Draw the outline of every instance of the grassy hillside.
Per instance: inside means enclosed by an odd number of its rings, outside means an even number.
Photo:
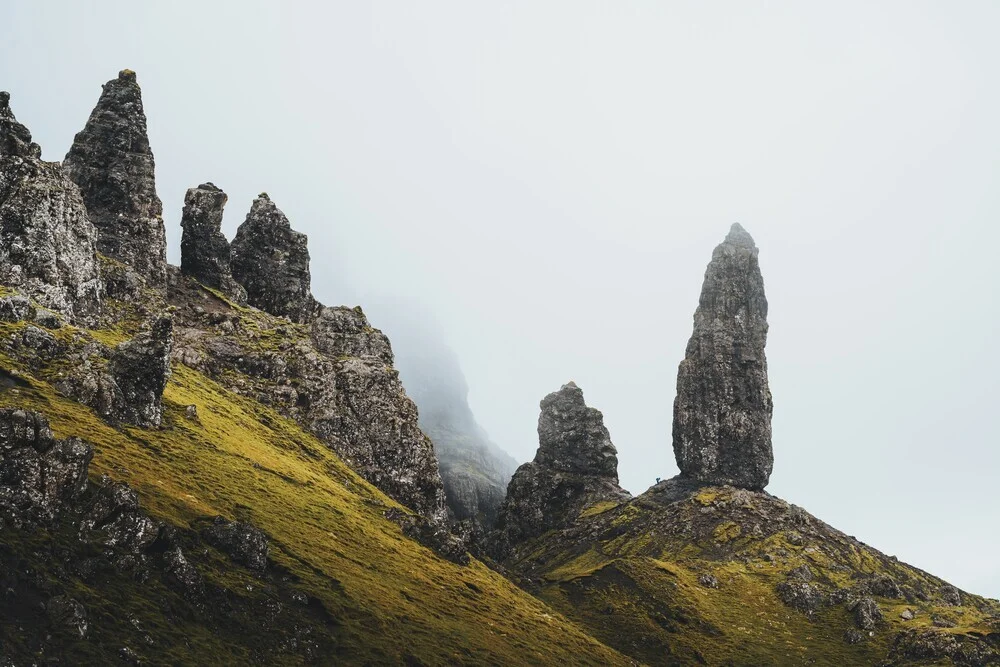
[[[0,323],[0,364],[9,380],[0,384],[0,406],[35,410],[47,416],[57,437],[79,436],[93,443],[96,451],[89,473],[93,482],[103,474],[128,483],[138,492],[144,511],[187,532],[215,514],[250,521],[270,536],[272,566],[263,578],[232,564],[211,548],[188,553],[208,581],[225,591],[234,608],[247,610],[248,615],[282,602],[285,589],[301,590],[310,600],[295,622],[316,646],[314,661],[324,664],[553,664],[627,664],[628,660],[585,634],[547,607],[477,561],[461,568],[402,535],[399,527],[382,515],[396,504],[349,469],[328,448],[287,419],[256,402],[238,396],[189,368],[175,364],[164,398],[165,417],[162,429],[112,427],[83,405],[57,394],[52,385],[65,371],[63,361],[10,345],[30,324]],[[92,585],[44,555],[76,549],[73,534],[42,530],[3,532],[4,557],[42,571],[54,590],[68,592],[87,608],[91,629],[85,640],[56,634],[48,654],[60,654],[66,664],[110,660],[123,646],[133,647],[147,664],[239,664],[260,657],[253,649],[262,626],[254,620],[220,613],[218,622],[207,627],[198,615],[185,612],[180,598],[154,578],[145,582],[109,575]],[[40,650],[24,637],[35,628],[0,627],[0,648],[20,661]],[[77,347],[98,340],[113,344],[122,338],[122,332],[90,332],[66,326],[50,332],[56,339]],[[300,662],[303,658],[294,652],[276,661]],[[197,406],[197,420],[185,416],[188,405]]]
[[[622,505],[605,503],[585,509],[572,529],[550,532],[523,547],[510,566],[523,575],[539,597],[618,650],[650,664],[768,665],[991,664],[1000,660],[1000,603],[959,592],[939,579],[878,552],[773,496],[725,487],[694,487],[669,481]],[[861,628],[855,603],[865,598],[875,601],[879,611],[871,628]]]

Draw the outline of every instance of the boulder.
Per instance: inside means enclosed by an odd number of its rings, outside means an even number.
[[[156,193],[153,156],[149,142],[141,92],[134,71],[122,70],[117,77],[104,85],[102,93],[83,130],[77,134],[63,164],[70,178],[79,186],[91,221],[98,231],[97,250],[130,266],[152,285],[162,285],[166,277],[166,241],[161,202]]]
[[[679,368],[673,422],[673,449],[682,475],[709,484],[726,484],[760,491],[767,485],[773,464],[771,437],[772,398],[768,385],[766,360],[764,351],[768,327],[766,319],[768,306],[758,261],[758,250],[749,234],[739,224],[734,224],[723,243],[716,247],[706,272],[699,303],[694,318],[694,330]]]
[[[253,570],[262,571],[266,568],[268,556],[268,539],[265,533],[248,523],[240,521],[230,521],[220,516],[216,516],[210,526],[202,529],[201,534],[208,543],[228,555],[232,560]]]

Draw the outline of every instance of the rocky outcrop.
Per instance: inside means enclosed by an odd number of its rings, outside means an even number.
[[[618,485],[617,454],[600,411],[585,404],[582,390],[571,382],[544,398],[540,404],[541,411],[538,424],[539,447],[533,460],[519,467],[510,481],[506,499],[500,509],[490,550],[503,560],[519,544],[551,529],[568,527],[586,507],[601,501],[625,501],[631,496]]]
[[[43,306],[59,312],[71,320],[88,323],[100,312],[102,288],[96,256],[97,233],[90,221],[79,191],[58,163],[42,162],[38,145],[32,142],[30,132],[16,120],[9,106],[9,93],[0,92],[0,284],[17,289]]]
[[[318,306],[310,291],[309,255],[306,235],[292,229],[286,216],[275,205],[265,192],[253,201],[250,212],[239,228],[232,244],[232,275],[246,290],[249,304],[274,315],[283,316],[300,323],[309,322],[314,316]]]
[[[63,164],[70,177],[80,188],[90,219],[98,231],[97,250],[130,266],[153,285],[161,285],[166,277],[166,242],[161,203],[155,191],[154,160],[147,133],[147,125],[140,89],[134,72],[124,69],[116,78],[105,84],[101,95],[83,130],[77,134]]]
[[[93,455],[93,447],[77,438],[56,440],[45,417],[37,413],[13,409],[0,409],[0,529],[10,526],[18,528],[25,526],[53,521],[67,503],[71,503],[86,490],[88,466]]]
[[[211,545],[227,554],[234,561],[252,570],[261,571],[266,568],[269,550],[268,538],[263,532],[248,522],[240,521],[230,521],[221,516],[213,518],[212,524],[201,530],[202,537]]]
[[[768,328],[766,319],[768,307],[758,261],[758,250],[749,234],[738,224],[734,224],[724,242],[716,247],[706,272],[699,303],[694,318],[694,330],[679,368],[673,426],[673,446],[678,466],[685,477],[712,484],[725,484],[759,490],[767,485],[773,464],[771,437],[772,398],[768,386],[765,347]]]
[[[123,399],[111,416],[116,420],[143,427],[159,426],[162,418],[162,395],[170,374],[170,359],[172,344],[172,319],[165,315],[157,318],[148,330],[141,333],[131,340],[117,346],[109,361],[109,371],[116,385],[120,389]]]
[[[311,337],[318,350],[333,357],[351,356],[360,357],[371,357],[389,365],[393,364],[393,354],[388,338],[380,331],[371,326],[360,307],[351,308],[319,306],[316,317],[311,326]]]
[[[182,230],[181,249],[181,270],[183,274],[191,276],[206,286],[218,289],[238,303],[246,304],[246,292],[233,278],[231,270],[231,251],[229,242],[221,231],[224,207],[228,199],[227,195],[212,183],[206,183],[186,191],[181,223]]]

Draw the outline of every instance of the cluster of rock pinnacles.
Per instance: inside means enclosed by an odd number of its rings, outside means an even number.
[[[155,287],[169,281],[162,207],[155,188],[154,165],[136,73],[125,70],[104,86],[100,99],[62,164],[41,161],[41,150],[10,110],[8,93],[0,93],[0,282],[16,288],[69,322],[95,323],[106,295],[119,296],[137,281]],[[772,468],[770,395],[765,354],[767,305],[754,240],[736,223],[708,265],[691,336],[678,375],[673,426],[673,448],[682,476],[706,484],[727,484],[759,491],[766,486]],[[341,311],[324,307],[311,295],[308,243],[265,193],[257,197],[231,244],[220,230],[227,194],[210,182],[187,190],[182,216],[181,273],[225,294],[231,300],[313,327],[318,349],[323,350],[327,329],[345,327]],[[539,534],[577,514],[584,504],[629,497],[618,484],[616,451],[598,410],[586,406],[580,388],[571,382],[542,400],[538,429],[540,445],[534,460],[520,467],[512,478],[495,526],[501,543],[520,541]],[[159,425],[162,411],[159,401],[169,373],[171,326],[169,318],[159,317],[137,339],[121,344],[114,352],[108,378],[88,378],[72,390],[110,417],[143,426]],[[443,517],[439,476],[430,492],[426,516]],[[125,276],[102,275],[99,254],[126,267]],[[378,339],[376,356],[391,363],[391,350]]]
[[[729,485],[760,491],[767,485],[773,464],[771,437],[772,398],[768,386],[765,354],[767,305],[758,260],[758,250],[749,234],[738,224],[733,224],[725,240],[716,247],[707,269],[694,321],[694,328],[678,373],[673,425],[673,446],[681,477],[709,485]],[[586,506],[603,501],[621,501],[630,495],[618,485],[617,453],[599,411],[585,404],[581,389],[572,381],[542,400],[538,427],[539,445],[535,458],[516,470],[499,512],[491,550],[500,559],[507,557],[514,545],[571,522]]]

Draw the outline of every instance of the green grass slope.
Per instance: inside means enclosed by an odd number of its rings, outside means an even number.
[[[317,648],[313,659],[320,664],[629,664],[626,658],[596,641],[545,605],[474,559],[468,567],[456,566],[402,535],[400,527],[382,516],[387,509],[399,506],[353,472],[324,445],[292,422],[254,401],[233,394],[198,372],[177,364],[164,394],[165,420],[159,430],[111,426],[86,407],[59,394],[51,385],[66,371],[58,358],[31,357],[0,343],[0,367],[9,381],[0,382],[0,406],[35,410],[47,416],[57,437],[78,436],[94,444],[96,452],[89,471],[92,482],[104,474],[133,486],[149,516],[189,531],[214,514],[250,521],[270,536],[272,568],[266,578],[257,578],[209,548],[189,554],[209,582],[223,589],[238,609],[266,609],[280,602],[277,592],[288,585],[309,595],[308,610],[297,617]],[[179,597],[155,579],[143,582],[108,575],[94,585],[59,566],[51,555],[73,548],[75,537],[58,530],[4,531],[0,537],[0,555],[49,576],[55,589],[69,593],[87,608],[91,631],[84,640],[56,634],[47,656],[59,664],[108,663],[124,645],[134,647],[148,664],[246,664],[257,657],[254,619],[220,621],[210,626],[183,611]],[[0,654],[46,659],[25,637],[35,630],[23,623],[0,626]],[[57,339],[77,346],[97,339],[111,344],[123,338],[120,331],[91,332],[66,326],[51,332]],[[0,323],[0,342],[16,339],[28,324]],[[301,662],[301,656],[293,652],[287,659],[270,657],[275,662]],[[184,415],[189,404],[197,407],[198,420]]]
[[[648,664],[769,665],[990,664],[1000,662],[1000,603],[955,591],[938,578],[889,557],[832,528],[802,510],[768,494],[723,487],[697,487],[671,480],[624,504],[603,503],[584,510],[572,528],[550,532],[523,546],[508,567],[525,577],[526,586],[605,643]],[[862,629],[851,606],[866,596],[875,601],[882,615],[871,628]],[[794,595],[805,584],[809,595]]]

